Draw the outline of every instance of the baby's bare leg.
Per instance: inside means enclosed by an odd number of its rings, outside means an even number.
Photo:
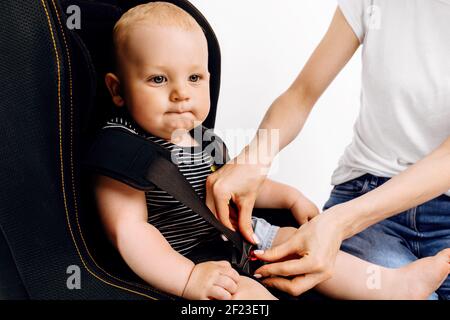
[[[405,266],[397,269],[384,268],[365,261],[341,251],[338,254],[336,261],[333,277],[316,286],[317,290],[329,296],[339,299],[399,299],[403,300],[418,299],[427,299],[442,283],[447,277],[450,271],[450,249],[446,249],[432,257],[423,258]]]
[[[232,296],[232,300],[277,300],[277,298],[272,295],[265,287],[256,281],[248,277],[241,276],[238,284],[238,288],[236,293]]]
[[[273,241],[272,246],[273,247],[283,243],[287,241],[298,229],[293,227],[280,227]]]
[[[450,271],[450,249],[446,249],[434,256],[417,260],[417,261],[401,268],[395,269],[386,268],[373,264],[341,251],[338,252],[332,278],[317,285],[316,289],[326,295],[338,299],[425,299],[431,295],[442,283],[446,278]],[[273,243],[273,246],[280,244],[289,239],[297,229],[288,227],[290,228],[280,228],[278,233]],[[292,259],[299,257],[290,257]]]

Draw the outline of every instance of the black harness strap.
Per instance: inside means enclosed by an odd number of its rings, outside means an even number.
[[[87,168],[99,174],[111,177],[139,190],[148,191],[157,187],[165,191],[186,206],[201,216],[211,225],[223,234],[228,239],[240,253],[240,257],[234,256],[231,261],[245,273],[250,274],[249,257],[252,245],[244,240],[239,234],[229,229],[222,224],[199,197],[191,185],[180,172],[177,167],[171,160],[170,152],[153,142],[121,128],[108,128],[101,131],[87,155],[85,163]],[[226,154],[218,156],[226,158]],[[217,142],[222,141],[217,138]]]
[[[115,128],[101,130],[87,154],[84,160],[84,166],[91,171],[113,178],[139,190],[146,191],[154,190],[155,185],[146,179],[146,174],[147,170],[151,165],[153,160],[162,157],[167,157],[167,154],[161,151],[160,149],[153,146],[151,142],[124,129]]]

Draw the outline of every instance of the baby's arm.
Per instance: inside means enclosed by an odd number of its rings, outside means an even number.
[[[96,182],[96,195],[99,212],[108,237],[132,270],[144,280],[161,290],[181,297],[185,285],[194,267],[194,263],[173,250],[158,230],[147,222],[148,217],[145,197],[145,193],[137,190],[110,178],[99,176]]]
[[[274,208],[287,209],[291,210],[298,223],[303,224],[307,222],[319,213],[318,207],[298,190],[288,185],[284,184],[268,179],[266,179],[261,187],[255,203],[255,208]]]
[[[148,216],[146,204],[145,193],[110,178],[99,176],[96,182],[96,196],[100,215],[108,237],[132,270],[145,281],[160,290],[178,296],[183,296],[189,299],[195,299],[210,298],[223,299],[232,298],[228,291],[234,292],[236,284],[232,279],[239,279],[237,272],[223,262],[209,262],[197,265],[174,250],[157,229],[147,222]]]

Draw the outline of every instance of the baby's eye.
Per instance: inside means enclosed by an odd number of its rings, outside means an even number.
[[[201,78],[200,75],[192,75],[189,77],[189,81],[194,82],[198,82],[200,79]]]
[[[167,82],[167,78],[164,76],[158,75],[160,76],[155,76],[150,78],[149,81],[154,83],[157,84],[161,84],[165,82]]]

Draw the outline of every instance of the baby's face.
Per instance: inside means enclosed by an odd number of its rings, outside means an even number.
[[[122,77],[121,82],[125,102],[134,120],[147,131],[155,135],[169,140],[176,129],[189,130],[205,120],[209,112],[210,105],[209,88],[208,51],[206,38],[201,30],[188,31],[175,27],[152,26],[141,23],[133,27],[126,42],[122,47],[122,52],[118,54],[121,62]]]

